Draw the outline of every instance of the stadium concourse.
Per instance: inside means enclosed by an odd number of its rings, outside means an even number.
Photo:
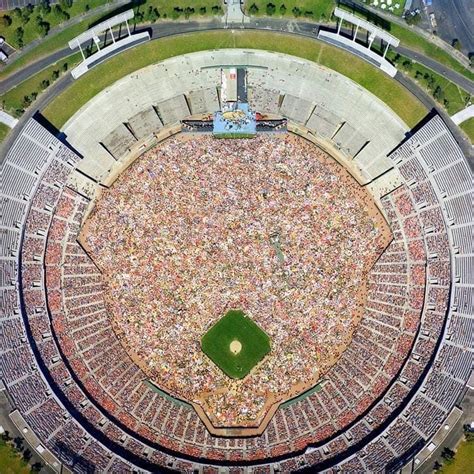
[[[42,119],[28,121],[2,163],[1,262],[0,376],[13,409],[10,416],[56,471],[91,472],[239,472],[266,473],[304,470],[336,472],[394,472],[415,457],[442,427],[464,391],[472,370],[474,343],[474,218],[472,210],[473,179],[465,158],[441,117],[430,115],[412,132],[393,112],[371,94],[343,76],[301,59],[258,51],[227,50],[181,56],[133,73],[101,92],[70,119],[59,138],[52,134]],[[323,155],[349,170],[355,180],[369,192],[390,226],[392,239],[374,265],[366,272],[367,294],[347,346],[315,387],[279,405],[263,431],[251,436],[214,434],[212,423],[200,416],[192,404],[160,388],[156,377],[150,380],[122,334],[115,328],[106,273],[77,240],[85,221],[107,206],[108,194],[120,201],[120,187],[142,164],[166,152],[169,160],[202,160],[199,142],[213,148],[214,139],[200,135],[180,141],[181,119],[211,115],[219,109],[218,87],[221,65],[247,67],[250,106],[259,114],[288,119],[288,133],[260,135],[248,142],[232,141],[233,160],[238,159],[238,144],[248,157],[253,140],[263,145],[255,156],[256,168],[263,166],[258,160],[281,159],[294,143],[301,143],[301,159]],[[367,216],[354,212],[351,232],[357,233]],[[315,176],[338,182],[330,166],[318,170]],[[306,176],[289,160],[295,187]],[[257,180],[262,174],[241,170],[240,180]],[[177,216],[179,202],[171,194],[168,204]],[[224,177],[210,174],[202,189]],[[186,351],[174,333],[171,348]],[[172,271],[176,255],[170,251],[169,267]],[[174,231],[172,216],[162,214]],[[270,323],[265,328],[272,338]]]

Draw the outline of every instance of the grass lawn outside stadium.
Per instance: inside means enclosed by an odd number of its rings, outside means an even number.
[[[202,338],[201,343],[201,347],[204,353],[228,376],[235,379],[241,379],[245,377],[270,351],[270,340],[267,334],[261,329],[248,317],[241,310],[229,310]]]

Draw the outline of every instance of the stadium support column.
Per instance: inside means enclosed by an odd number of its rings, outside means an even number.
[[[359,30],[359,23],[358,25],[357,23],[356,28],[353,39],[352,41],[355,42],[357,38],[358,28]]]
[[[385,58],[386,54],[387,53],[389,48],[391,44],[390,42],[387,42],[387,45],[384,51],[383,58]]]
[[[128,20],[126,19],[125,21],[129,37],[130,36],[131,36],[130,28],[129,27]]]
[[[82,49],[81,45],[79,41],[77,41],[77,44],[80,50],[83,60],[84,62],[86,59]]]
[[[115,40],[113,32],[111,27],[109,24],[109,29],[113,43],[115,43]]]

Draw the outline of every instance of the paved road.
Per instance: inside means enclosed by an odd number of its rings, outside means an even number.
[[[394,49],[402,55],[407,57],[431,69],[461,87],[472,95],[474,95],[474,82],[468,79],[468,78],[444,65],[441,64],[427,57],[402,46],[400,46]]]
[[[252,19],[244,24],[232,25],[232,28],[259,29],[286,32],[316,38],[320,25],[310,22],[291,20],[272,19],[268,18]],[[138,30],[149,29],[154,40],[168,36],[190,32],[217,29],[225,27],[220,19],[204,21],[178,22],[166,22],[138,28]],[[66,47],[32,64],[13,74],[0,82],[0,94],[2,94],[43,69],[69,56],[73,53]],[[428,67],[434,71],[446,77],[470,93],[474,95],[474,82],[464,76],[425,56],[400,46],[397,50],[402,54]]]
[[[474,2],[471,0],[434,0],[432,6],[428,8],[428,12],[434,11],[437,22],[437,34],[448,43],[451,44],[454,39],[458,39],[461,43],[462,51],[467,55],[474,52]]]

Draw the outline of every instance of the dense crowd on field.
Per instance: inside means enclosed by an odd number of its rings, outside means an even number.
[[[277,137],[268,135],[249,140],[219,141],[207,136],[190,140],[172,139],[141,157],[100,199],[86,227],[86,245],[102,271],[107,285],[107,302],[116,326],[123,334],[125,344],[139,358],[156,381],[171,392],[192,400],[205,392],[214,392],[208,401],[214,408],[219,423],[246,423],[259,417],[268,396],[288,394],[296,385],[314,381],[336,361],[349,342],[364,303],[363,279],[383,247],[382,232],[369,208],[373,204],[355,181],[311,144],[293,136]],[[272,350],[260,366],[241,382],[226,377],[200,350],[200,337],[231,308],[241,309],[270,336]]]

